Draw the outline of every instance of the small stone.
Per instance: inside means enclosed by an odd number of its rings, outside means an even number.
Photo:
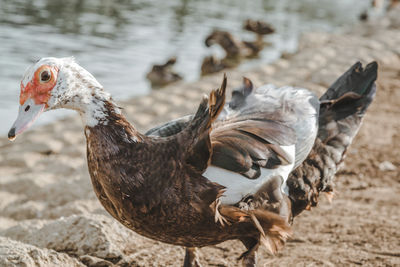
[[[382,171],[394,171],[398,168],[395,165],[388,161],[384,161],[379,164],[379,169]]]

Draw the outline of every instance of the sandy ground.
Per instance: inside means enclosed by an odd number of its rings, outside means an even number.
[[[400,191],[400,22],[395,13],[391,19],[357,26],[345,33],[340,34],[310,33],[303,36],[299,52],[293,55],[288,55],[271,65],[260,66],[251,71],[244,73],[234,70],[228,72],[229,88],[237,86],[245,74],[257,85],[270,82],[280,85],[288,84],[310,88],[320,94],[343,72],[357,60],[366,63],[376,59],[380,66],[377,96],[365,119],[364,124],[349,151],[343,167],[337,176],[336,197],[331,205],[322,198],[319,206],[303,213],[294,222],[294,237],[277,256],[269,256],[264,248],[260,250],[259,266],[400,266],[400,212],[398,206]],[[2,137],[0,142],[0,266],[180,266],[183,259],[184,249],[149,240],[130,231],[111,218],[100,205],[92,190],[86,165],[84,137],[80,120],[77,116],[35,129],[22,135],[13,143]],[[202,94],[217,86],[223,75],[217,74],[193,83],[179,83],[148,95],[120,103],[129,119],[141,130],[188,113],[194,110]],[[206,266],[238,266],[236,259],[245,249],[239,242],[232,241],[201,249],[201,262]]]

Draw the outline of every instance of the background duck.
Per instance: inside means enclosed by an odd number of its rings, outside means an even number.
[[[212,45],[217,44],[221,46],[224,50],[226,54],[223,60],[222,60],[227,66],[232,67],[238,65],[243,58],[251,58],[257,56],[262,47],[260,47],[257,43],[253,42],[244,42],[236,38],[230,33],[226,31],[218,30],[214,30],[210,35],[206,37],[205,44],[208,48]]]
[[[213,55],[212,55],[204,58],[201,65],[201,75],[207,75],[209,74],[218,72],[226,68],[225,64],[219,59],[217,58]]]
[[[214,44],[218,44],[224,49],[225,53],[225,57],[222,59],[218,59],[213,55],[205,57],[202,62],[201,67],[201,74],[205,75],[213,73],[218,72],[226,68],[231,68],[235,67],[240,64],[243,57],[250,58],[257,57],[262,48],[262,45],[260,45],[256,42],[240,41],[236,39],[233,35],[226,31],[215,30],[205,39],[205,45],[209,47]]]
[[[180,80],[182,80],[182,77],[177,73],[172,70],[173,65],[177,62],[175,57],[168,59],[166,63],[159,65],[154,65],[149,73],[147,73],[146,77],[151,83],[152,87],[162,87]]]
[[[247,19],[244,24],[243,27],[245,30],[250,31],[256,34],[257,38],[257,39],[254,43],[261,47],[265,44],[263,39],[265,35],[268,35],[276,32],[272,25],[260,20],[257,20]]]
[[[235,38],[234,38],[232,34],[226,31],[216,30],[214,30],[211,34],[206,37],[205,42],[205,44],[208,48],[212,45],[217,44],[221,46],[224,50],[226,52],[226,56],[224,57],[231,58],[235,58],[240,56],[240,42]]]
[[[376,63],[370,64],[364,71],[358,63],[335,83],[319,101],[313,94],[304,89],[288,87],[279,88],[269,85],[254,90],[251,83],[243,84],[252,91],[237,108],[224,105],[225,99],[226,77],[218,90],[213,90],[208,98],[202,99],[196,114],[154,129],[146,135],[141,134],[124,118],[119,108],[92,75],[71,59],[44,58],[27,70],[21,83],[20,108],[18,117],[8,134],[10,139],[23,132],[44,111],[60,108],[74,109],[80,113],[85,129],[89,170],[96,195],[109,213],[127,227],[145,236],[165,242],[188,247],[185,263],[189,266],[196,264],[194,248],[218,243],[230,239],[240,239],[248,250],[242,256],[246,266],[254,266],[256,250],[261,242],[273,252],[281,248],[291,232],[287,222],[292,216],[293,206],[301,210],[299,205],[290,206],[289,196],[296,205],[296,197],[289,194],[293,188],[285,182],[290,172],[298,165],[304,173],[312,171],[317,184],[325,184],[320,179],[329,179],[336,171],[336,166],[342,159],[347,147],[359,128],[362,118],[375,93]],[[279,212],[282,216],[269,211],[272,202]],[[307,179],[297,173],[298,180]],[[316,187],[317,192],[327,189]]]

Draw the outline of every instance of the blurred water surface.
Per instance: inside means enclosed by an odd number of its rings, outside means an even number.
[[[212,53],[222,55],[222,51],[216,47],[208,48],[204,47],[204,39],[215,28],[227,30],[241,38],[248,39],[255,38],[252,34],[242,30],[243,21],[250,18],[268,21],[276,28],[277,33],[266,38],[273,45],[263,51],[260,58],[241,66],[245,68],[263,62],[270,62],[279,57],[282,51],[295,51],[300,32],[313,30],[332,31],[341,29],[355,22],[359,14],[365,9],[369,2],[364,0],[299,0],[295,1],[285,0],[275,1],[263,0],[225,0],[221,1],[209,0],[77,0],[0,0],[0,122],[0,134],[5,135],[17,115],[20,79],[26,68],[36,60],[42,57],[51,56],[57,57],[74,56],[78,62],[92,73],[117,100],[148,93],[151,89],[144,76],[153,63],[161,63],[171,56],[177,56],[178,60],[175,69],[190,81],[198,78],[203,57]],[[43,114],[36,124],[45,123],[70,113],[65,110]]]

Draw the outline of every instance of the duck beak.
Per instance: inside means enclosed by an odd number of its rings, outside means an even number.
[[[19,110],[18,116],[16,120],[8,133],[8,137],[10,141],[14,141],[17,135],[23,132],[30,127],[33,123],[45,109],[45,104],[35,104],[34,100],[30,98],[28,99],[27,99],[23,105],[20,105]]]

